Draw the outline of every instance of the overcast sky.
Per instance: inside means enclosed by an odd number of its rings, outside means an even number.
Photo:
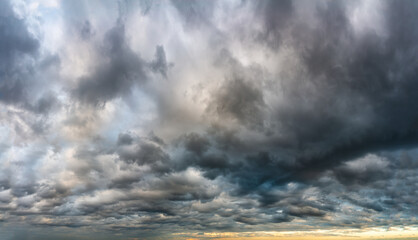
[[[296,236],[345,236],[380,231],[386,236],[407,233],[418,237],[418,1],[400,0],[333,1],[319,0],[248,1],[244,0],[218,1],[84,0],[1,0],[0,5],[0,240],[135,239],[211,239],[215,237],[266,237],[272,239],[286,233]]]

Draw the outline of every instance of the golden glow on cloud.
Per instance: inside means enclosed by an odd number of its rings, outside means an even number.
[[[248,239],[255,240],[280,240],[284,239],[289,240],[307,240],[311,239],[324,240],[338,239],[342,240],[355,239],[400,239],[418,239],[418,226],[412,227],[402,227],[380,228],[369,228],[360,230],[358,229],[342,229],[326,230],[304,231],[287,231],[279,232],[269,231],[247,232],[199,233],[178,233],[172,234],[179,237],[175,239],[195,240],[208,239],[229,240],[236,239],[240,239],[244,240]]]

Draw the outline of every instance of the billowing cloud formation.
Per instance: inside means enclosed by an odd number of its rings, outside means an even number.
[[[2,239],[46,239],[42,229],[47,228],[54,239],[66,239],[71,236],[105,239],[154,238],[170,239],[185,233],[269,231],[292,230],[408,227],[417,225],[417,181],[418,162],[415,156],[418,137],[417,81],[418,3],[414,1],[187,1],[137,1],[3,1],[0,5],[0,201],[0,227],[8,230],[0,234]]]

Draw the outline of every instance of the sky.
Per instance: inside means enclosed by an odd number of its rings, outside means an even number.
[[[310,0],[280,1],[216,0],[210,1],[152,0],[1,0],[0,5],[0,240],[55,240],[222,239],[418,239],[418,1],[410,0]]]

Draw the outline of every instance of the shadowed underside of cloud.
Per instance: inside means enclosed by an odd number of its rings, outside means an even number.
[[[360,228],[417,225],[417,171],[416,146],[418,142],[418,83],[417,79],[418,3],[414,1],[319,1],[268,1],[256,2],[192,1],[185,5],[182,1],[152,2],[78,2],[31,6],[11,1],[0,2],[0,131],[5,134],[0,138],[0,227],[21,222],[32,226],[53,229],[73,228],[81,233],[87,231],[110,232],[127,237],[140,233],[143,238],[158,238],[172,232],[303,230],[315,228]],[[22,236],[12,232],[5,239],[17,239]]]

